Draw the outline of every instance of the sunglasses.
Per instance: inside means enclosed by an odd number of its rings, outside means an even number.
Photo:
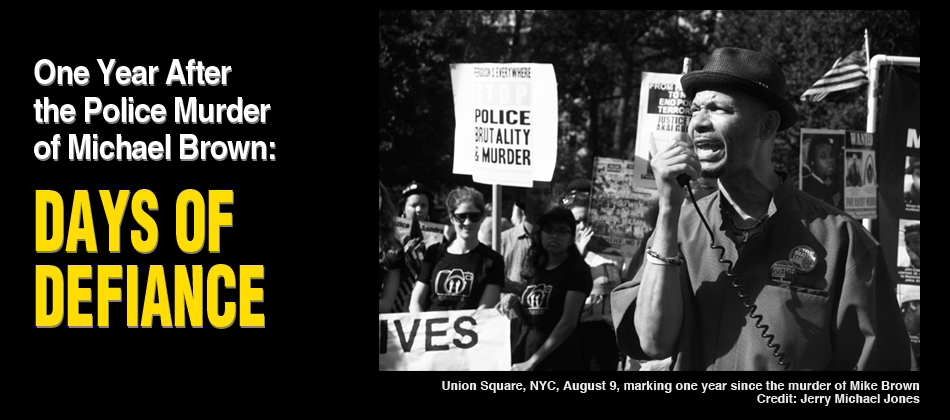
[[[457,214],[452,214],[451,217],[454,222],[458,224],[463,224],[466,220],[472,223],[477,223],[481,221],[483,217],[481,213],[461,213]]]
[[[590,192],[579,191],[581,192],[574,192],[564,196],[562,199],[562,203],[565,205],[570,205],[578,201],[584,202],[590,199]]]

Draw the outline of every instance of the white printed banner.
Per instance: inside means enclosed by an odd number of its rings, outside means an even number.
[[[379,371],[511,371],[510,321],[494,309],[478,311],[461,311],[385,314],[379,315]]]

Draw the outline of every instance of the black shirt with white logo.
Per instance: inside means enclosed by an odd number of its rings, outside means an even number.
[[[504,261],[501,255],[481,243],[476,248],[466,254],[456,255],[447,252],[445,246],[432,246],[427,250],[418,281],[429,286],[428,304],[427,311],[443,311],[477,309],[487,285],[504,285]]]
[[[586,298],[592,292],[593,282],[590,266],[579,256],[573,256],[552,270],[538,269],[537,275],[531,279],[527,288],[522,296],[522,305],[525,311],[524,328],[513,346],[512,361],[517,364],[530,358],[546,341],[564,313],[565,300],[569,291],[577,291]],[[540,371],[553,370],[585,370],[575,331],[535,369]],[[582,306],[573,316],[580,317]]]

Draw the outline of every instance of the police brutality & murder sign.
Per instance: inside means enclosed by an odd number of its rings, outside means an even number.
[[[549,64],[519,63],[484,63],[480,64],[453,64],[451,68],[456,120],[454,173],[470,175],[478,183],[522,187],[530,187],[534,181],[551,181],[557,157],[557,86],[553,67]]]

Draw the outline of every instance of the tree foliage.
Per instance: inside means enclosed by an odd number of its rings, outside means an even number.
[[[641,71],[681,73],[684,58],[691,57],[697,70],[716,47],[732,46],[765,51],[783,67],[788,79],[788,99],[795,103],[801,117],[800,122],[781,136],[774,160],[777,167],[794,173],[798,168],[797,141],[801,128],[866,129],[867,93],[861,88],[819,103],[802,102],[797,98],[830,68],[836,59],[862,47],[866,28],[870,35],[871,54],[919,56],[920,11],[867,10],[855,11],[636,10],[536,11],[516,10],[380,11],[379,19],[379,177],[389,186],[400,186],[417,179],[437,189],[471,183],[470,177],[452,176],[454,116],[449,64],[465,62],[552,62],[558,78],[560,120],[557,182],[590,175],[593,156],[631,158],[636,134]]]

